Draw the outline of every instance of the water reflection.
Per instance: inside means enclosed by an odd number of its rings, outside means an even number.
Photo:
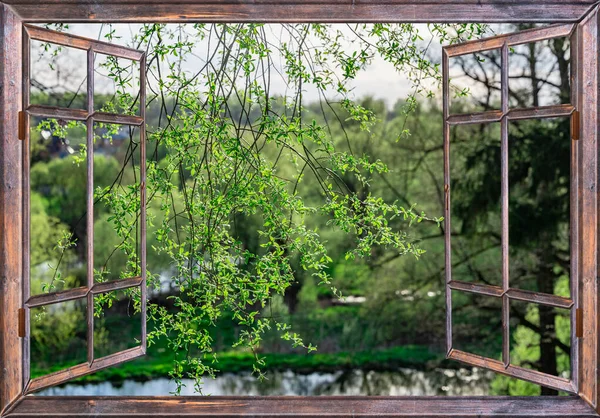
[[[261,382],[249,373],[234,374],[230,373],[221,374],[215,379],[207,379],[203,386],[203,393],[209,395],[223,395],[254,396],[263,395],[306,396],[329,395],[401,396],[464,395],[488,395],[493,374],[479,369],[460,369],[456,370],[442,369],[423,371],[402,368],[394,371],[378,371],[350,370],[331,373],[317,373],[301,374],[289,371],[267,373],[268,379]],[[50,388],[39,393],[39,395],[52,396],[150,396],[168,395],[175,391],[175,385],[170,379],[162,378],[143,382],[129,380],[119,383],[106,382],[82,385],[78,384],[68,384],[60,387]],[[184,379],[185,386],[182,391],[181,395],[195,395],[193,381]]]

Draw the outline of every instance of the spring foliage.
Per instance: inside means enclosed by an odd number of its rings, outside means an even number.
[[[278,318],[263,314],[272,297],[284,294],[302,271],[343,298],[332,279],[328,243],[306,219],[316,216],[326,220],[327,227],[344,233],[352,247],[345,254],[346,259],[369,258],[375,248],[417,257],[424,251],[409,233],[409,226],[424,221],[440,223],[411,206],[404,206],[368,192],[370,174],[387,174],[385,163],[352,152],[351,137],[343,148],[331,139],[331,124],[350,120],[367,133],[376,120],[374,113],[353,99],[352,82],[378,55],[407,76],[413,90],[404,107],[408,118],[419,97],[431,97],[440,77],[440,65],[427,54],[431,42],[451,43],[479,36],[485,28],[479,25],[430,25],[425,29],[410,25],[285,25],[229,24],[162,25],[141,25],[131,38],[131,46],[147,51],[148,106],[160,106],[159,121],[146,127],[148,140],[147,183],[151,253],[170,259],[169,283],[175,291],[170,295],[171,308],[149,303],[149,345],[164,337],[178,356],[171,375],[180,385],[183,378],[194,378],[199,392],[203,376],[215,374],[218,364],[209,330],[227,311],[242,329],[234,346],[249,349],[255,354],[255,373],[261,378],[264,361],[258,352],[264,332],[275,329],[283,340],[309,351],[317,349]],[[134,189],[106,187],[95,193],[115,214],[109,218],[122,241],[120,249],[129,256],[128,269],[135,272],[140,261],[132,243],[139,209]],[[109,59],[104,64],[116,87],[116,96],[103,110],[125,109],[135,114],[138,110],[134,64]],[[336,121],[319,122],[306,116],[302,94],[308,89],[317,90],[323,109],[336,109]],[[241,237],[245,219],[258,219],[258,246],[248,246]],[[149,286],[159,288],[160,282],[159,272],[149,272]],[[111,26],[103,26],[104,38],[113,42],[116,33]],[[318,188],[318,199],[306,193],[305,182]],[[185,70],[182,64],[190,59],[197,63],[194,71]],[[362,185],[360,193],[348,185],[348,178]],[[285,94],[274,92],[276,83],[285,85]],[[409,131],[395,132],[398,138],[409,138]],[[429,42],[422,38],[429,29]]]

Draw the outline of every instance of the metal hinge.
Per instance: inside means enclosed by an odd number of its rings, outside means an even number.
[[[25,309],[21,307],[18,311],[18,336],[23,339],[26,335],[25,322]]]
[[[578,338],[582,338],[583,336],[583,311],[581,308],[577,308],[576,311],[576,337]]]
[[[571,134],[572,140],[579,140],[580,138],[580,121],[581,117],[579,111],[575,110],[571,115]]]
[[[26,135],[25,132],[26,119],[26,115],[24,111],[19,111],[18,114],[18,139],[20,140],[24,140]]]

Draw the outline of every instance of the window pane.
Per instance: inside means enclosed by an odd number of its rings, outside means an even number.
[[[568,118],[528,120],[509,123],[509,159],[510,181],[509,201],[510,249],[510,287],[569,297],[570,242],[569,237],[570,213],[570,154],[571,150],[570,123]]]
[[[95,68],[94,83],[94,110],[104,112],[124,114],[134,114],[139,115],[140,68],[140,62],[97,53],[95,53],[94,68]]]
[[[455,280],[502,286],[500,241],[501,237],[500,198],[501,177],[500,166],[500,123],[453,126],[451,130],[450,162],[451,168],[451,226],[453,235],[451,239],[452,251],[452,279]]]
[[[30,255],[31,273],[31,295],[59,291],[84,285],[86,281],[86,244],[87,240],[86,219],[87,170],[86,165],[86,128],[82,123],[31,118],[30,144],[31,224],[31,251]]]
[[[510,300],[511,328],[511,364],[543,372],[554,376],[558,376],[569,379],[571,375],[570,359],[571,351],[571,345],[570,341],[571,331],[570,310],[557,308],[519,301]]]
[[[500,49],[453,57],[449,58],[450,101],[452,114],[469,113],[501,109],[501,54]]]
[[[570,103],[570,43],[568,38],[556,38],[539,42],[513,46],[509,52],[509,102],[511,107],[519,108]]]
[[[101,124],[95,124],[94,167],[94,268],[96,281],[104,281],[140,276],[140,251],[141,247],[140,234],[140,145],[139,128],[135,127]]]
[[[453,348],[470,353],[498,360],[502,360],[502,299],[457,291],[452,291],[452,316]]]
[[[83,50],[72,48],[35,40],[30,40],[30,54],[31,58],[30,75],[31,88],[30,93],[30,105],[45,105],[66,108],[87,109],[87,52]]]
[[[32,308],[30,312],[30,319],[31,377],[33,378],[49,374],[56,371],[63,370],[69,367],[87,362],[87,329],[86,312],[87,302],[85,298],[77,300],[54,304],[42,307]]]
[[[95,359],[139,346],[141,337],[141,315],[139,307],[139,287],[134,288],[98,294],[94,296],[94,355]]]

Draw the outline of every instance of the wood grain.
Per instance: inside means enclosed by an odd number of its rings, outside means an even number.
[[[27,113],[32,116],[47,118],[54,118],[64,120],[69,120],[86,121],[89,117],[93,118],[95,122],[109,123],[123,125],[140,126],[144,120],[140,116],[130,115],[124,115],[101,112],[91,112],[81,109],[60,108],[51,106],[41,105],[30,105],[27,109]]]
[[[0,410],[18,396],[22,382],[21,343],[17,336],[17,312],[21,305],[22,251],[22,168],[20,141],[15,140],[20,99],[21,23],[19,17],[30,22],[199,22],[393,22],[577,22],[595,6],[597,0],[435,0],[427,1],[405,0],[213,0],[179,0],[173,3],[162,0],[6,0],[1,7],[3,49],[0,58],[2,122],[0,128],[2,147],[0,153],[0,175],[3,187],[0,193],[0,332],[0,340],[2,367],[0,371]],[[148,416],[376,416],[527,417],[531,416],[580,417],[598,416],[581,399],[564,397],[556,398],[359,398],[351,397],[329,398],[94,398],[38,398],[27,397],[14,408],[8,416],[31,417],[104,415],[113,417]],[[598,405],[599,311],[597,278],[598,198],[598,15],[584,19],[579,31],[580,53],[585,62],[578,72],[583,124],[580,149],[573,156],[581,160],[579,186],[581,244],[580,265],[582,279],[581,304],[583,308],[584,334],[582,340],[581,395],[593,405]]]
[[[0,183],[2,187],[0,191],[0,373],[0,412],[17,398],[21,391],[23,375],[22,362],[22,341],[18,336],[18,312],[21,307],[22,277],[22,177],[22,150],[23,142],[17,138],[18,130],[18,113],[21,109],[21,46],[22,40],[21,23],[8,7],[0,4],[0,43],[3,47],[0,51],[0,109],[2,120],[0,124]]]
[[[20,115],[24,114],[23,121],[22,170],[22,191],[30,191],[30,165],[31,159],[30,152],[31,148],[30,143],[30,117],[24,110],[28,108],[30,101],[30,74],[31,70],[30,49],[30,39],[26,32],[21,29],[22,35],[22,54],[21,58],[22,62],[22,76],[21,89],[22,103]],[[22,192],[23,199],[22,206],[22,227],[23,247],[21,256],[22,260],[22,290],[21,301],[25,301],[29,298],[31,293],[30,272],[30,256],[29,258],[31,244],[30,227],[31,223],[30,202],[30,194],[27,192]],[[22,348],[22,363],[23,385],[30,380],[30,337],[28,332],[30,324],[30,309],[23,307],[24,313],[24,323],[23,325],[25,332],[21,340]]]
[[[94,359],[92,363],[85,363],[78,365],[43,376],[31,380],[24,391],[26,395],[40,390],[66,382],[72,379],[90,374],[108,367],[112,367],[145,355],[145,350],[139,346],[97,359]],[[58,402],[63,397],[57,397]]]
[[[571,259],[570,272],[570,294],[575,306],[571,311],[571,321],[577,325],[571,328],[571,375],[575,385],[579,388],[579,381],[581,353],[579,347],[580,338],[583,337],[583,316],[580,304],[581,262],[581,192],[582,188],[581,175],[581,140],[571,140],[570,186],[570,255]],[[580,28],[576,27],[570,38],[571,46],[571,56],[575,59],[571,59],[570,79],[571,85],[571,104],[578,110],[582,108],[581,97],[580,69],[582,56],[579,37]],[[580,138],[580,125],[577,132],[570,131],[572,138]]]
[[[500,49],[506,46],[513,46],[525,43],[541,41],[541,40],[559,37],[568,37],[573,30],[574,25],[561,25],[557,24],[541,28],[537,28],[504,34],[485,39],[478,39],[446,47],[447,52],[450,57],[496,49]]]
[[[579,342],[581,357],[579,380],[580,395],[596,408],[600,407],[598,400],[599,395],[598,380],[599,375],[598,362],[600,356],[598,338],[600,327],[598,319],[598,249],[598,192],[598,151],[600,102],[598,96],[599,75],[598,42],[599,29],[598,18],[598,10],[587,17],[578,28],[579,60],[579,72],[580,110],[582,119],[580,144],[581,156],[581,213],[580,224],[581,252],[581,275],[580,306],[583,310],[583,336]]]
[[[595,413],[585,402],[575,397],[355,397],[351,396],[323,397],[210,397],[59,397],[26,397],[8,417],[20,418],[101,416],[115,418],[138,417],[256,417],[304,417],[321,416],[333,418],[338,417],[454,417],[471,418],[502,417],[508,418],[543,417],[580,418],[597,417]]]
[[[31,296],[25,303],[27,307],[31,308],[79,299],[85,298],[90,295],[125,289],[138,286],[142,283],[142,278],[138,276],[135,277],[93,284],[91,288],[84,286],[79,287],[58,292],[39,294],[40,295]]]
[[[228,1],[224,0],[192,1],[141,1],[73,0],[66,2],[54,0],[38,1],[7,0],[8,4],[27,22],[118,22],[122,23],[143,22],[343,22],[524,22],[577,22],[594,6],[595,0],[542,1],[528,0],[385,0],[381,1],[371,0],[250,0]]]
[[[143,52],[133,49],[75,35],[63,33],[31,25],[24,25],[25,29],[32,40],[37,40],[65,46],[79,49],[88,50],[92,49],[95,52],[127,59],[139,61],[143,54]]]
[[[571,381],[567,379],[551,375],[534,370],[512,365],[506,365],[504,361],[489,358],[455,349],[449,353],[448,358],[459,361],[472,366],[479,367],[494,371],[494,372],[527,381],[558,390],[570,393],[576,393],[576,389]]]

